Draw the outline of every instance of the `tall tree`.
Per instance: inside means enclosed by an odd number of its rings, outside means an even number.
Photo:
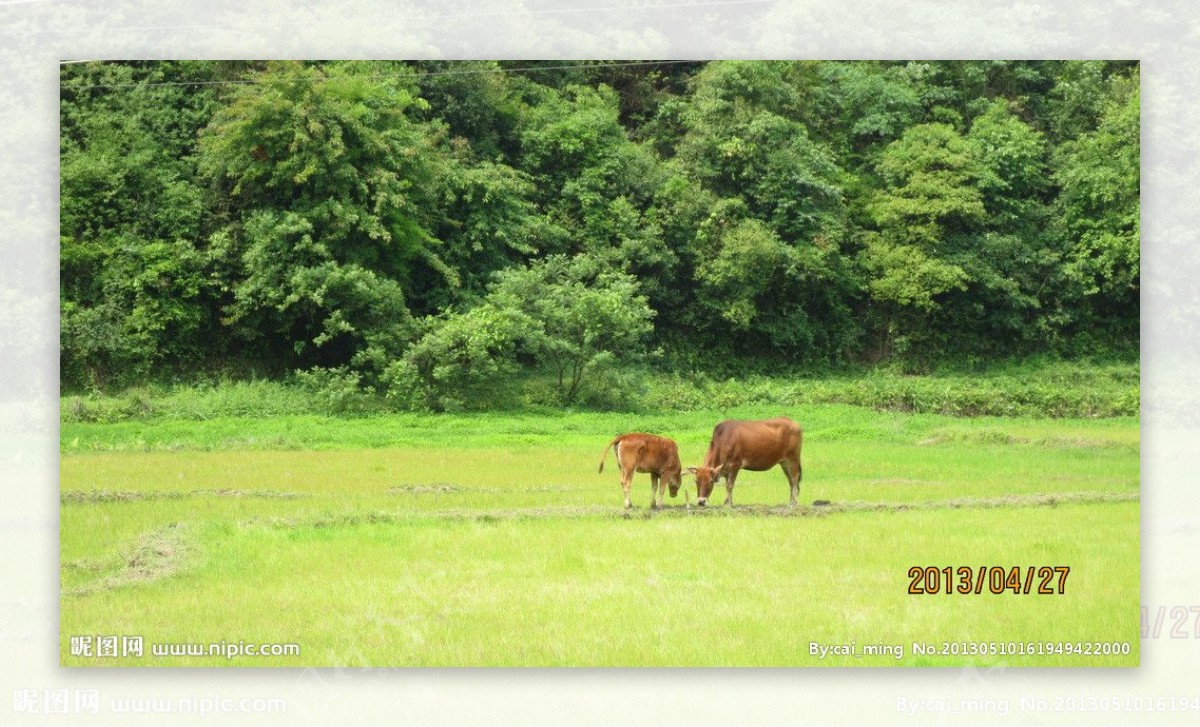
[[[1055,180],[1062,188],[1057,202],[1059,226],[1065,241],[1065,271],[1083,308],[1080,324],[1105,331],[1115,340],[1135,344],[1138,337],[1140,276],[1140,93],[1137,72],[1111,79],[1109,96],[1096,129],[1058,147]]]
[[[846,215],[844,187],[847,179],[827,147],[810,136],[804,120],[813,116],[808,106],[817,74],[809,64],[730,62],[711,64],[692,79],[692,103],[678,115],[684,132],[676,145],[672,165],[704,187],[714,200],[696,227],[687,255],[700,294],[683,318],[724,356],[752,352],[797,360],[830,359],[840,356],[858,328],[850,311],[853,285],[840,258]]]
[[[214,237],[214,244],[238,268],[226,319],[246,336],[296,364],[377,366],[402,352],[412,332],[404,290],[419,262],[441,272],[445,285],[457,285],[459,278],[437,255],[438,240],[431,235],[431,213],[440,185],[437,169],[445,161],[435,138],[405,115],[406,109],[422,106],[408,77],[359,64],[272,63],[247,85],[236,87],[201,138],[201,169],[225,192],[230,203],[229,221]]]
[[[873,300],[883,311],[883,353],[897,347],[902,354],[916,344],[926,355],[949,334],[933,324],[951,290],[965,290],[969,277],[962,267],[951,260],[949,252],[956,246],[955,238],[971,234],[982,224],[986,210],[977,184],[984,171],[970,144],[952,127],[945,124],[925,124],[912,127],[886,148],[876,169],[887,185],[874,198],[868,209],[879,230],[868,235],[862,261],[870,276],[867,285]]]
[[[618,118],[618,96],[606,85],[595,88],[570,85],[561,92],[543,87],[532,95],[520,127],[522,166],[532,174],[541,210],[553,225],[562,230],[563,248],[544,251],[571,254],[582,253],[644,281],[643,291],[656,305],[671,294],[667,287],[674,276],[676,253],[665,245],[658,220],[647,214],[665,175],[650,149],[631,141]]]

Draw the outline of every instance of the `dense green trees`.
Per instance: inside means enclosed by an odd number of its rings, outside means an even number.
[[[209,86],[218,69],[210,64],[175,63],[171,64],[79,64],[62,77],[60,243],[62,375],[66,382],[103,386],[113,378],[119,383],[147,375],[153,367],[198,361],[206,347],[204,341],[220,312],[214,300],[214,281],[209,277],[204,225],[208,199],[194,162],[198,131],[217,108]]]
[[[883,358],[918,365],[946,359],[1137,350],[1139,315],[1139,76],[1136,62],[772,62],[699,63],[275,62],[82,63],[63,66],[61,82],[61,231],[62,373],[64,385],[104,387],[163,373],[248,365],[275,375],[318,367],[415,407],[468,408],[505,380],[532,373],[563,403],[582,401],[617,359],[640,359],[653,350],[660,365],[719,371],[809,367]]]

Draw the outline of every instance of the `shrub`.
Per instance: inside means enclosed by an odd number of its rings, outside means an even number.
[[[362,386],[362,374],[344,367],[322,368],[316,367],[305,371],[297,370],[293,375],[299,388],[310,395],[316,413],[332,415],[363,414],[379,411],[382,407],[372,386]]]

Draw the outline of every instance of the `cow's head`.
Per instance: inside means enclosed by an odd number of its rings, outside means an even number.
[[[702,506],[705,505],[715,485],[720,480],[723,465],[719,464],[713,467],[688,467],[688,472],[692,473],[695,477],[697,492],[697,504]]]
[[[668,476],[664,478],[670,495],[673,498],[677,497],[682,481],[682,471],[681,471],[673,476],[675,477]]]

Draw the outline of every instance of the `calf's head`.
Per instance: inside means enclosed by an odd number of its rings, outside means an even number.
[[[705,505],[715,485],[721,477],[722,465],[719,464],[713,467],[688,467],[687,470],[695,476],[696,487],[697,491],[697,504],[702,506]]]
[[[678,495],[682,480],[682,472],[678,472],[673,477],[669,476],[666,479],[666,483],[671,497],[674,498]]]

